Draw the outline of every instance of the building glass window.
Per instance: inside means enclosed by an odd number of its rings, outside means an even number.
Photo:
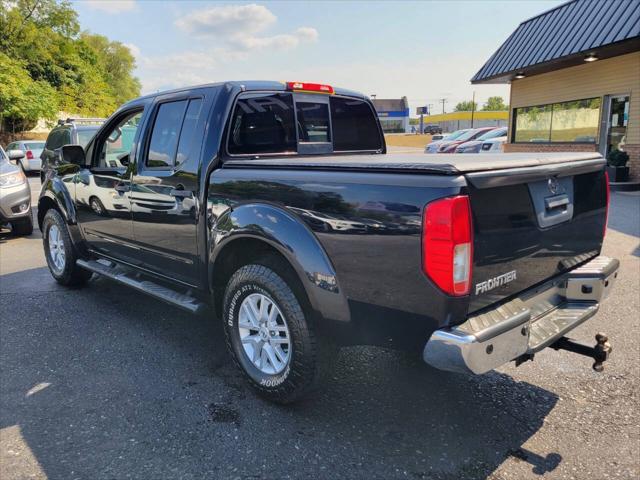
[[[518,108],[515,110],[516,114],[515,119],[515,142],[550,142],[551,119],[552,105],[546,105],[544,106],[538,106]]]
[[[582,100],[567,102],[553,104],[551,138],[551,142],[566,142],[589,143],[596,143],[598,129],[601,98],[594,98],[592,99]]]
[[[514,128],[513,141],[517,143],[527,142],[540,143],[597,143],[601,98],[592,98],[537,106],[514,108]]]

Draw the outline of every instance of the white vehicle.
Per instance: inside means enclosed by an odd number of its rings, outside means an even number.
[[[67,177],[69,181],[73,181],[76,185],[76,201],[89,207],[98,215],[105,216],[110,216],[113,212],[118,211],[129,210],[126,203],[129,200],[122,194],[115,192],[114,187],[120,181],[110,176],[76,174],[74,177]],[[66,177],[63,181],[67,181]]]
[[[503,146],[507,140],[507,136],[496,137],[489,139],[483,142],[481,147],[479,153],[494,153],[503,152]]]
[[[38,140],[20,140],[12,143],[7,146],[7,152],[14,150],[20,150],[24,152],[24,157],[18,161],[18,166],[20,166],[24,172],[39,171],[41,170],[41,154],[46,142]]]

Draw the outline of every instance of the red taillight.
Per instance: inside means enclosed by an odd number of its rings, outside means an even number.
[[[31,150],[27,150],[26,153],[26,158],[30,160],[32,160],[34,158],[33,154]]]
[[[286,82],[287,88],[288,90],[297,91],[319,93],[334,94],[334,90],[332,86],[322,84],[299,82]]]
[[[610,200],[610,189],[608,172],[606,170],[605,172],[606,194],[605,218],[603,235],[603,239],[606,234],[608,219]]]
[[[473,241],[471,214],[469,199],[468,195],[461,195],[441,199],[428,204],[424,209],[422,246],[423,270],[432,281],[447,294],[458,296],[469,294],[472,273]]]

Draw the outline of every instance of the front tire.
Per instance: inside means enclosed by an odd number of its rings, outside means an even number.
[[[51,274],[58,283],[67,286],[79,286],[85,284],[90,278],[92,274],[76,265],[77,256],[76,251],[71,240],[67,226],[60,213],[54,209],[49,209],[45,214],[42,225],[43,237],[43,242],[46,260]]]
[[[310,392],[318,384],[328,360],[323,357],[321,346],[310,323],[310,312],[306,312],[293,290],[277,272],[265,265],[251,264],[242,267],[233,274],[226,288],[224,299],[224,328],[227,345],[237,366],[241,369],[253,389],[270,401],[284,404],[294,402]]]
[[[30,236],[33,232],[33,222],[31,212],[28,216],[15,221],[11,222],[12,231],[15,236]]]

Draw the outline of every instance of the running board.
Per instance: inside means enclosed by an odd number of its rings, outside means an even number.
[[[206,309],[207,305],[194,297],[187,294],[181,293],[149,280],[136,278],[138,276],[129,272],[125,269],[110,262],[110,266],[107,262],[92,260],[85,260],[77,259],[77,265],[84,269],[103,276],[175,306],[194,314],[202,313]]]

